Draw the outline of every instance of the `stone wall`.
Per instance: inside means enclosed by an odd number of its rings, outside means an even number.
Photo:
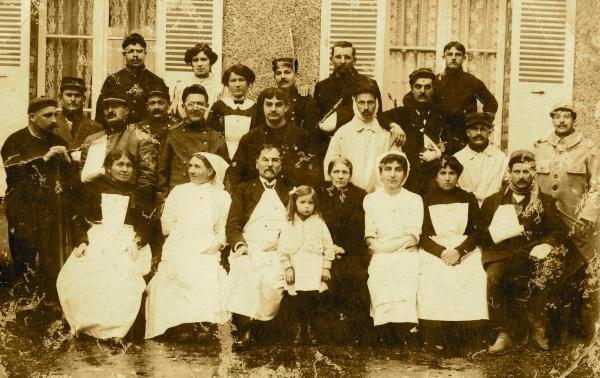
[[[575,56],[574,79],[574,93],[573,100],[577,113],[577,126],[587,135],[593,138],[596,142],[600,142],[600,29],[598,25],[598,16],[600,12],[600,1],[594,0],[577,0],[576,19]]]
[[[256,82],[250,89],[250,97],[255,99],[261,90],[274,84],[271,62],[276,57],[296,55],[299,60],[299,68],[297,84],[301,85],[306,84],[312,87],[318,79],[319,72],[321,7],[321,1],[311,0],[307,1],[274,0],[268,1],[225,0],[224,7],[223,40],[223,71],[233,64],[242,63],[250,67],[256,74]]]

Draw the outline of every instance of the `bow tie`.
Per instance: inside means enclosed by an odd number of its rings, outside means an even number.
[[[234,104],[240,104],[240,105],[244,103],[244,100],[233,100]]]

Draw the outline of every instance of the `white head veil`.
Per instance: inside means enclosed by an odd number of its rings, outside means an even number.
[[[383,154],[379,155],[376,161],[374,168],[376,172],[376,185],[378,189],[383,189],[383,187],[380,169],[379,168],[383,159],[388,156],[399,156],[403,158],[406,162],[406,170],[405,175],[402,181],[402,185],[403,187],[409,177],[410,169],[410,163],[405,153],[400,151],[391,150]]]
[[[215,177],[211,180],[211,184],[220,188],[223,188],[223,182],[225,175],[225,173],[229,165],[221,156],[214,154],[206,152],[198,152],[192,155],[193,158],[199,155],[203,156],[208,160],[212,167],[215,172]]]
[[[363,91],[365,92],[359,93],[357,95],[353,96],[353,107],[354,117],[363,122],[369,124],[367,123],[377,122],[377,115],[379,108],[379,102],[377,98],[377,96],[373,95],[375,97],[375,101],[376,103],[374,113],[372,119],[368,120],[365,120],[362,115],[358,108],[356,100],[358,95],[359,95],[365,93],[373,94],[372,93],[368,91]]]

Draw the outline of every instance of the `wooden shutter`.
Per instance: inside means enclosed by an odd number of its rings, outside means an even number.
[[[21,48],[21,1],[0,0],[0,67],[16,67],[20,66]]]
[[[567,0],[525,0],[522,4],[521,11],[519,65],[519,81],[524,82],[551,83],[563,83],[564,77],[565,61]]]
[[[383,59],[378,59],[383,54],[383,35],[378,35],[378,26],[385,24],[385,1],[377,0],[323,0],[324,11],[322,15],[324,20],[322,32],[323,41],[321,55],[321,76],[327,76],[333,69],[330,59],[331,46],[338,41],[347,41],[352,43],[357,52],[357,61],[354,67],[362,74],[379,79],[379,71],[383,72],[383,68],[378,65]]]

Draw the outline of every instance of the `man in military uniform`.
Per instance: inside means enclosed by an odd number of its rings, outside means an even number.
[[[593,142],[574,127],[577,115],[571,104],[558,104],[552,108],[550,114],[554,127],[554,132],[544,139],[537,142],[534,147],[537,164],[537,180],[541,190],[555,198],[563,221],[569,226],[569,240],[570,254],[564,279],[569,279],[569,286],[575,285],[579,291],[584,289],[579,286],[585,277],[585,270],[588,261],[594,257],[600,245],[599,228],[600,206],[600,152]],[[585,337],[588,332],[579,320],[581,309],[581,293],[568,293],[575,298],[570,307],[572,318],[569,324],[569,331],[578,336]]]
[[[277,87],[287,93],[289,100],[289,107],[286,116],[291,122],[304,129],[309,128],[306,124],[305,115],[308,103],[312,97],[309,95],[302,95],[300,94],[296,85],[296,77],[298,70],[298,60],[294,58],[277,58],[272,61],[272,66],[274,77]],[[264,112],[257,111],[258,116]]]
[[[52,131],[66,141],[69,149],[75,149],[80,147],[86,137],[102,130],[102,126],[95,122],[85,115],[83,111],[85,98],[85,83],[83,79],[75,77],[63,77],[61,81],[60,92],[61,113],[57,114],[56,121],[57,127]]]

